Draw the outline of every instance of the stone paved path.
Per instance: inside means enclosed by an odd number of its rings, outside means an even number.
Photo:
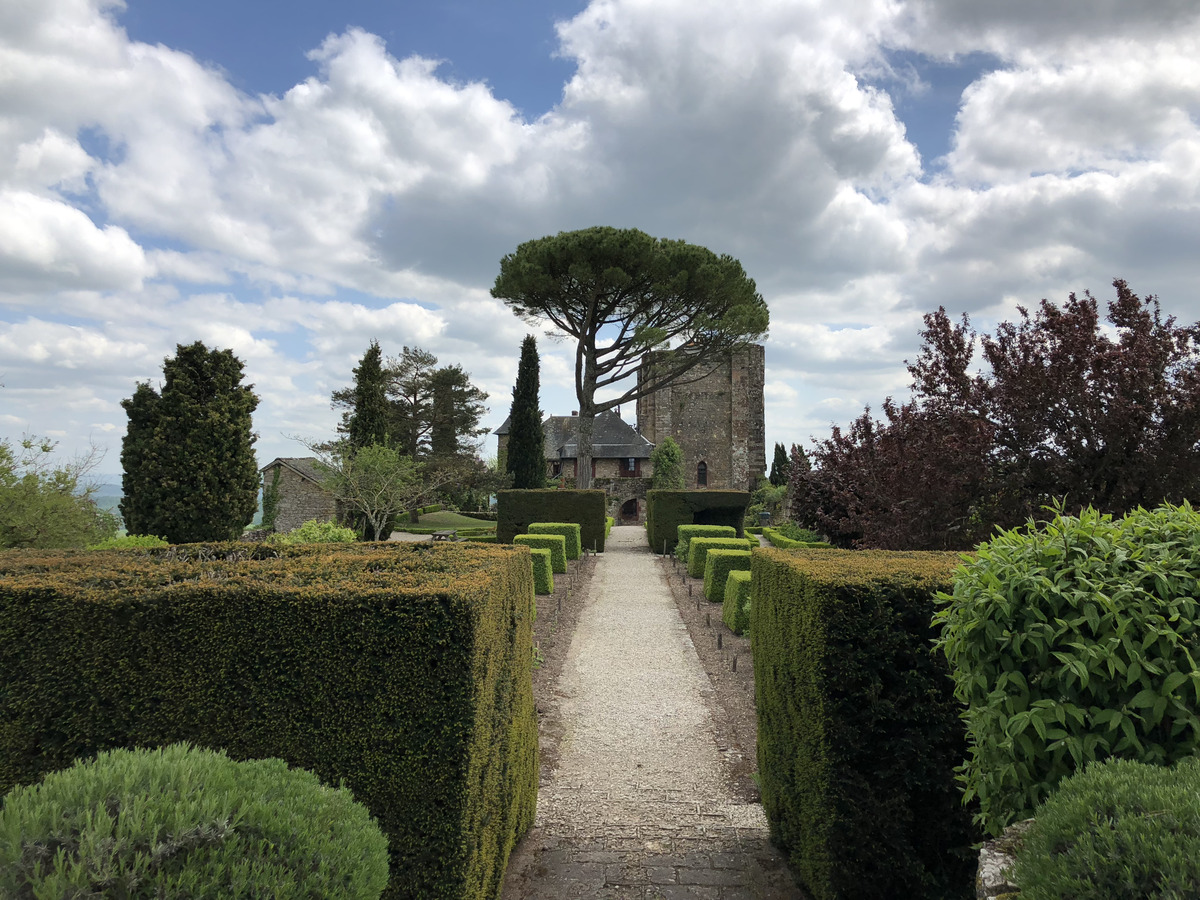
[[[590,602],[581,615],[558,686],[564,730],[557,768],[542,780],[535,825],[511,860],[503,897],[507,900],[559,900],[574,898],[660,900],[707,898],[714,900],[803,900],[776,850],[767,842],[767,828],[761,805],[736,800],[727,788],[722,756],[713,738],[708,679],[640,527],[614,528],[592,579]]]

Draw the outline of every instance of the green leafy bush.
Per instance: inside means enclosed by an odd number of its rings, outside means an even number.
[[[555,534],[562,535],[566,540],[566,556],[568,561],[579,559],[582,553],[581,526],[576,523],[546,522],[530,523],[527,530],[527,534]]]
[[[704,579],[704,595],[709,601],[715,603],[724,601],[726,580],[731,572],[735,570],[749,571],[751,567],[751,551],[744,549],[711,549],[706,552]]]
[[[790,525],[782,528],[767,527],[762,530],[763,535],[771,545],[783,549],[830,549],[831,545],[820,540],[813,532]],[[801,540],[787,536],[796,533],[815,538],[813,540]]]
[[[730,572],[726,581],[722,609],[722,619],[726,626],[736,634],[744,634],[749,626],[752,576],[750,570],[736,570]]]
[[[1017,853],[1014,877],[1021,889],[1020,900],[1181,900],[1200,896],[1200,760],[1192,757],[1168,768],[1115,759],[1093,765],[1063,781],[1039,810]]]
[[[777,533],[790,540],[808,543],[824,543],[823,539],[821,535],[811,529],[805,528],[793,522],[785,522],[773,528]]]
[[[119,537],[111,538],[102,542],[88,546],[88,550],[138,549],[166,547],[170,545],[164,538],[147,535],[126,535]]]
[[[550,534],[523,534],[513,537],[513,544],[528,546],[532,548],[542,548],[551,550],[553,572],[559,574],[567,573],[566,539],[562,535]]]
[[[733,538],[737,537],[737,529],[732,526],[722,525],[696,525],[678,525],[677,530],[677,542],[675,546],[674,555],[682,562],[686,563],[688,559],[688,552],[691,539],[698,537],[722,537]]]
[[[353,529],[340,526],[336,522],[311,519],[289,532],[271,535],[268,539],[269,543],[285,545],[319,543],[352,543],[358,539],[358,535]]]
[[[705,571],[706,555],[709,550],[714,549],[750,550],[757,545],[757,541],[742,538],[699,537],[691,539],[689,543],[689,555],[687,563],[687,572],[689,576],[696,578],[703,578]]]
[[[1113,756],[1166,766],[1200,750],[1200,634],[1197,599],[1200,594],[1200,516],[1187,505],[1136,511],[1118,522],[1089,508],[1078,517],[1058,516],[1044,526],[1004,532],[979,547],[977,558],[960,567],[952,594],[939,595],[940,646],[950,662],[959,699],[967,705],[965,717],[972,746],[962,774],[967,797],[979,799],[982,826],[994,835],[1012,821],[1029,817],[1061,780],[1089,762]]]
[[[549,548],[542,548],[530,547],[532,559],[535,593],[545,595],[552,594],[554,590],[552,552]]]
[[[605,520],[605,526],[604,531],[606,539],[610,534],[612,529],[615,523],[615,519],[611,516],[607,516]]]
[[[116,897],[145,900],[162,897],[215,897],[336,898],[378,900],[388,881],[387,842],[377,823],[347,789],[323,786],[315,775],[274,758],[237,762],[218,752],[177,743],[157,750],[113,750],[46,776],[41,783],[14,788],[5,798],[0,817],[0,897]]]

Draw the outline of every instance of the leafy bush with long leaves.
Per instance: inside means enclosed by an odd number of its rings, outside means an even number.
[[[1012,821],[1028,817],[1062,780],[1090,762],[1116,757],[1167,766],[1200,750],[1200,606],[1200,515],[1186,504],[1134,511],[1119,521],[1088,508],[1078,516],[1057,516],[1048,523],[1000,533],[959,568],[952,595],[940,594],[935,623],[941,626],[940,645],[951,665],[958,698],[963,702],[971,750],[960,772],[967,800],[978,797],[980,824],[993,835]]]

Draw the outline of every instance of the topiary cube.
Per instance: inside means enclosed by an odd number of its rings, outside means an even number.
[[[736,634],[744,634],[749,626],[752,576],[750,570],[736,570],[730,572],[726,582],[722,610],[722,618],[727,627]]]
[[[552,555],[552,551],[547,548],[530,547],[533,569],[535,593],[545,595],[552,594],[554,590]]]
[[[689,576],[696,578],[704,578],[707,551],[713,549],[724,549],[749,550],[758,545],[756,541],[740,538],[705,538],[693,538],[689,543],[689,554],[687,564],[687,572]]]
[[[548,522],[530,523],[527,530],[528,534],[558,534],[566,537],[566,556],[568,561],[579,559],[582,553],[581,526],[577,523]]]
[[[236,896],[344,898],[348,900],[378,900],[389,880],[387,842],[376,822],[347,789],[323,786],[314,774],[276,759],[234,761],[221,752],[176,743],[159,749],[111,750],[46,776],[41,783],[16,787],[5,797],[0,816],[0,896],[206,897],[222,895],[237,884]]]
[[[525,534],[515,536],[513,540],[514,545],[520,545],[541,548],[550,550],[552,554],[552,567],[554,573],[563,574],[567,573],[566,538],[557,534]]]
[[[749,571],[751,566],[751,550],[742,550],[709,549],[706,555],[704,582],[704,594],[709,601],[716,603],[723,602],[725,593],[725,583],[729,573],[735,570]]]

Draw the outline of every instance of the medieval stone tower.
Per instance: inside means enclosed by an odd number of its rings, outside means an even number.
[[[638,400],[636,409],[638,429],[645,438],[656,444],[668,436],[673,437],[683,450],[686,488],[754,490],[758,477],[766,472],[765,418],[764,405],[765,354],[763,345],[752,345],[746,348],[726,353],[723,358],[703,361],[696,369],[705,375],[697,381],[670,385]],[[651,354],[639,372],[639,383],[655,361]]]

